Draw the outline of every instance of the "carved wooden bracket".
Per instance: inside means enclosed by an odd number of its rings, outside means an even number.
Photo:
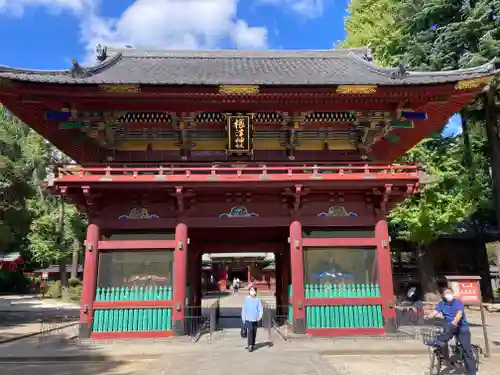
[[[385,184],[384,187],[384,191],[380,205],[380,210],[381,208],[382,213],[386,214],[387,212],[387,204],[389,200],[390,196],[392,192],[392,184]]]
[[[291,188],[286,188],[283,194],[285,196],[284,201],[287,201],[287,198],[290,197],[293,199],[292,210],[293,211],[295,212],[299,210],[303,201],[303,197],[310,193],[310,189],[306,188],[303,188],[303,185],[298,184],[294,186],[295,188],[293,192]]]
[[[407,188],[405,193],[405,197],[409,197],[415,193],[415,184],[406,184]]]
[[[177,209],[179,213],[181,213],[185,211],[186,207],[186,203],[185,199],[191,197],[195,195],[193,191],[191,190],[185,190],[184,187],[180,186],[176,186],[175,188],[175,192],[173,193],[168,194],[176,199],[177,201]]]
[[[93,198],[92,198],[90,186],[83,186],[81,187],[85,200],[86,206],[90,208],[93,204]]]

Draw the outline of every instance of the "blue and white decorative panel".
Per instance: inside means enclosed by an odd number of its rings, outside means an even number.
[[[317,215],[320,217],[347,217],[345,216],[357,217],[358,215],[357,213],[353,212],[348,212],[345,208],[344,206],[330,206],[327,212],[322,212]]]
[[[127,214],[121,215],[117,218],[120,220],[146,220],[159,219],[159,216],[155,214],[149,214],[147,209],[145,208],[134,208]]]
[[[259,215],[255,213],[249,213],[246,207],[244,206],[235,206],[231,208],[230,212],[220,214],[219,217],[227,217],[231,218],[238,217],[259,217]]]

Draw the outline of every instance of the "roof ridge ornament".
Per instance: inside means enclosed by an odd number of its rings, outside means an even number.
[[[409,75],[409,73],[407,69],[407,64],[405,60],[401,61],[398,67],[396,69],[398,70],[393,71],[391,74],[391,79],[403,78]]]
[[[96,49],[96,58],[99,62],[103,62],[108,58],[107,47],[100,44],[97,44]]]
[[[373,62],[373,56],[371,47],[371,43],[366,47],[366,51],[365,56],[364,55],[366,61]]]
[[[72,61],[71,76],[74,78],[84,78],[90,75],[87,69],[81,66],[75,58],[73,58]]]

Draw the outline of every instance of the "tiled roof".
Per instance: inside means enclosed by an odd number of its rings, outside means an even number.
[[[495,73],[495,63],[491,62],[475,68],[440,72],[408,72],[404,75],[398,74],[399,69],[378,67],[368,60],[369,50],[365,48],[317,51],[289,51],[285,50],[273,51],[250,51],[230,50],[208,51],[159,51],[128,49],[107,49],[107,59],[95,67],[83,69],[77,77],[71,70],[51,71],[39,71],[4,67],[0,67],[0,78],[45,83],[78,84],[147,84],[170,85],[209,85],[232,84],[277,85],[320,85],[365,84],[391,85],[444,83],[485,76]]]
[[[9,262],[14,262],[21,259],[21,254],[18,252],[11,252],[13,253],[8,253],[0,254],[0,261]]]

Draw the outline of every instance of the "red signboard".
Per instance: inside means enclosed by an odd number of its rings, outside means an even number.
[[[480,284],[480,277],[474,276],[445,276],[448,281],[448,286],[453,290],[454,296],[458,299],[465,305],[469,305],[480,304],[482,299],[481,295]]]
[[[480,303],[481,301],[479,281],[457,281],[457,295],[458,299],[460,299],[462,303],[466,304],[473,303]]]

